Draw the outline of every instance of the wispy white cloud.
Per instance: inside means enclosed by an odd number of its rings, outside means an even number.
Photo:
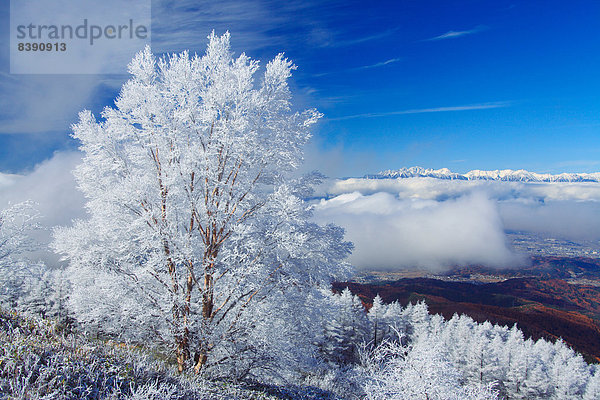
[[[217,2],[206,0],[154,0],[152,5],[153,9],[152,42],[153,50],[157,52],[175,52],[187,49],[203,51],[206,41],[206,36],[214,29],[219,35],[229,30],[235,39],[232,43],[234,50],[240,49],[250,54],[267,49],[279,51],[283,49],[290,50],[300,43],[318,47],[331,47],[343,45],[350,45],[352,41],[345,43],[339,42],[338,38],[342,33],[333,31],[326,20],[344,9],[346,3],[342,0],[329,0],[325,2],[316,0],[289,0],[284,2],[276,0],[222,0]],[[355,40],[357,42],[375,39],[366,37]]]
[[[350,39],[340,39],[333,41],[329,42],[326,47],[346,47],[364,43],[367,42],[382,39],[391,35],[395,32],[395,29],[392,29],[377,33],[376,34],[366,35]]]
[[[401,61],[401,58],[393,58],[385,61],[379,62],[372,64],[355,67],[336,71],[332,71],[316,74],[312,76],[318,77],[341,73],[359,71],[381,67]]]
[[[228,30],[235,39],[233,45],[234,49],[242,49],[250,54],[267,49],[285,50],[289,51],[301,46],[308,46],[320,48],[333,48],[348,47],[385,38],[393,34],[397,29],[366,33],[359,31],[352,31],[351,27],[333,27],[331,20],[349,12],[347,2],[343,0],[288,0],[283,2],[278,0],[221,0],[217,2],[206,0],[153,0],[152,46],[155,52],[175,52],[187,49],[193,50],[202,49],[206,41],[206,36],[214,29],[219,35]]]
[[[355,69],[360,70],[375,68],[395,63],[401,60],[400,58],[394,58],[381,62],[380,62],[373,64],[355,68]]]
[[[435,41],[440,40],[451,39],[460,37],[477,33],[482,32],[488,28],[484,26],[478,26],[472,29],[460,31],[449,31],[445,33],[438,36],[426,39],[423,41]]]
[[[267,3],[258,1],[243,2],[226,0],[217,2],[184,0],[177,1],[167,0],[158,0],[153,2],[152,41],[152,47],[155,52],[176,52],[188,49],[201,51],[207,42],[206,36],[214,29],[218,35],[229,30],[236,39],[234,45],[251,52],[272,43],[280,46],[282,38],[276,35],[268,35],[273,23],[281,22],[277,15],[270,12]]]
[[[415,114],[427,113],[446,112],[467,111],[500,108],[509,107],[512,103],[509,101],[502,101],[500,102],[494,102],[455,106],[438,107],[432,108],[414,109],[375,113],[363,113],[344,116],[331,118],[326,119],[330,121],[335,121],[362,118],[374,118],[392,116],[398,115]]]

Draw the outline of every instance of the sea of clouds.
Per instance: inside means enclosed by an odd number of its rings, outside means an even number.
[[[600,183],[535,183],[483,181],[444,180],[431,178],[377,179],[328,179],[317,189],[316,197],[309,201],[314,211],[313,218],[318,223],[336,223],[346,229],[346,238],[354,243],[355,249],[350,260],[358,268],[380,269],[421,268],[439,271],[454,265],[481,264],[496,267],[516,266],[527,262],[527,257],[514,251],[507,239],[506,231],[524,232],[574,241],[600,241]],[[22,201],[33,200],[42,216],[40,222],[44,229],[34,234],[42,244],[49,243],[53,226],[70,225],[73,219],[85,217],[85,199],[78,189],[71,170],[82,160],[80,152],[59,152],[27,173],[19,175],[0,174],[0,208]],[[59,259],[47,250],[35,255],[55,265]]]
[[[313,201],[314,219],[319,223],[332,222],[340,225],[346,229],[347,238],[356,245],[350,261],[359,268],[379,269],[422,268],[439,271],[454,265],[479,264],[500,268],[525,264],[528,258],[514,251],[507,239],[505,231],[517,231],[575,241],[600,241],[600,183],[537,183],[447,180],[430,178],[378,179],[351,179],[329,180],[320,187],[317,194],[321,198]]]

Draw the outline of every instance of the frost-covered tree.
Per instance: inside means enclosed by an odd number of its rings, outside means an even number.
[[[30,231],[36,228],[39,216],[32,202],[28,201],[26,202],[18,203],[10,206],[0,211],[0,262],[5,265],[9,259],[22,253],[29,250],[33,250],[35,245],[29,235]]]
[[[338,295],[331,295],[331,306],[329,312],[329,317],[325,322],[324,331],[324,337],[320,347],[321,353],[325,360],[341,365],[352,364],[357,362],[361,345],[369,341],[369,323],[365,309],[359,297],[352,294],[347,287]]]
[[[11,308],[16,308],[20,300],[28,290],[28,286],[37,264],[30,265],[22,257],[24,253],[35,250],[37,245],[30,235],[33,230],[37,229],[38,214],[31,202],[22,202],[8,207],[0,212],[0,303]]]
[[[24,277],[21,296],[19,298],[16,307],[18,311],[27,315],[54,319],[59,321],[64,324],[71,324],[67,307],[67,302],[69,291],[68,283],[65,277],[63,269],[53,269],[49,268],[42,262],[28,263],[27,275]]]
[[[162,343],[175,353],[180,372],[193,366],[196,371],[244,375],[271,362],[281,334],[305,325],[290,323],[302,314],[303,300],[313,287],[326,284],[346,267],[343,261],[352,246],[343,241],[343,230],[334,226],[321,226],[308,222],[308,208],[298,196],[306,192],[305,181],[290,181],[290,174],[302,161],[302,148],[310,137],[309,129],[321,116],[314,110],[292,112],[287,81],[295,66],[281,54],[268,63],[258,85],[254,79],[260,64],[243,54],[233,58],[228,33],[220,37],[212,34],[204,56],[191,56],[186,52],[157,59],[147,47],[128,65],[132,78],[124,85],[113,107],[106,107],[99,122],[88,110],[81,113],[73,134],[85,156],[74,174],[86,198],[90,219],[78,221],[71,228],[56,229],[54,247],[70,261],[68,273],[73,287],[71,302],[81,322],[99,324],[106,333],[117,333],[134,340],[149,340]]]
[[[506,342],[506,351],[504,352],[507,366],[505,379],[506,385],[509,395],[513,398],[519,398],[523,392],[523,385],[527,375],[531,363],[529,355],[531,352],[531,341],[525,341],[523,333],[519,330],[516,324],[510,329]]]
[[[499,366],[499,352],[493,346],[494,343],[492,331],[492,326],[487,320],[484,324],[477,325],[476,333],[468,343],[468,349],[465,368],[466,374],[469,380],[475,383],[482,384],[496,381],[497,371]]]
[[[589,367],[581,356],[577,354],[560,339],[554,345],[554,357],[545,366],[548,371],[548,385],[553,384],[554,398],[580,398],[585,392],[587,382],[590,377],[590,372]],[[541,350],[539,354],[547,354],[550,352]],[[539,341],[536,346],[545,342]]]
[[[397,342],[389,342],[385,341],[372,352],[365,361],[368,377],[365,387],[366,399],[373,400],[386,400],[421,399],[426,400],[441,399],[497,399],[497,393],[492,389],[492,385],[461,385],[461,373],[448,360],[446,351],[436,337],[429,337],[421,336],[409,346],[404,346]]]
[[[379,294],[377,294],[374,299],[371,307],[368,313],[368,317],[372,327],[373,334],[371,338],[372,342],[375,347],[381,342],[384,335],[385,326],[385,322],[383,320],[383,316],[385,312],[385,307]]]
[[[7,207],[0,211],[0,305],[27,315],[57,319],[63,323],[67,322],[66,300],[68,295],[68,286],[63,277],[63,271],[59,269],[51,269],[43,262],[30,260],[32,252],[40,249],[40,244],[34,239],[32,234],[40,229],[38,222],[40,216],[34,204],[30,200]]]
[[[593,374],[590,378],[586,387],[586,390],[583,397],[584,400],[592,400],[600,398],[600,369],[596,366]]]

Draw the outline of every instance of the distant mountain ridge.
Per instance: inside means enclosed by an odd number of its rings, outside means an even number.
[[[600,182],[600,172],[590,173],[563,173],[555,175],[551,174],[543,174],[521,170],[511,170],[511,169],[487,171],[479,170],[473,170],[463,174],[455,173],[446,168],[434,170],[414,166],[416,167],[402,168],[398,170],[388,170],[380,172],[377,174],[365,175],[365,179],[399,179],[404,178],[427,177],[448,180],[477,180],[498,181],[521,182]]]

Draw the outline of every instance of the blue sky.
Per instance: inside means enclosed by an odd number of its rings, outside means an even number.
[[[449,1],[405,0],[372,2],[358,1],[160,1],[152,2],[152,49],[157,53],[189,50],[202,52],[209,32],[230,30],[234,49],[266,62],[282,50],[298,65],[293,81],[294,100],[299,108],[314,107],[326,115],[315,131],[315,141],[306,158],[310,165],[334,176],[352,176],[415,165],[431,168],[447,167],[460,173],[473,169],[527,169],[538,172],[592,172],[600,169],[600,1]],[[78,146],[68,136],[78,111],[87,108],[97,112],[111,103],[127,76],[115,75],[9,75],[9,1],[3,1],[0,8],[0,172],[22,173],[58,152],[73,151]]]

